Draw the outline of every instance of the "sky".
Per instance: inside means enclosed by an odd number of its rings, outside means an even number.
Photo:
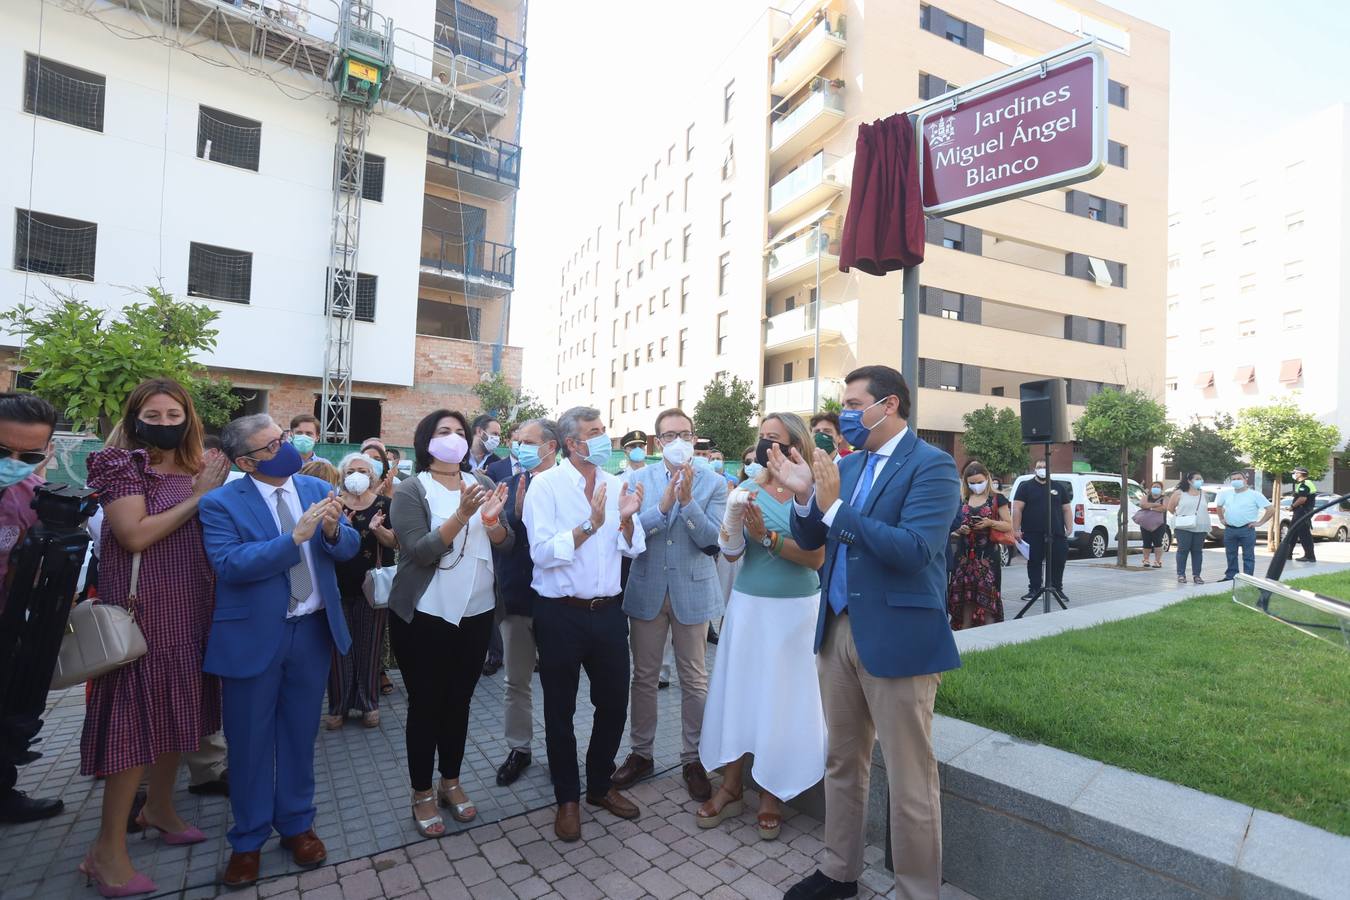
[[[513,302],[510,343],[525,347],[525,386],[541,395],[548,390],[553,356],[547,340],[560,288],[559,268],[577,236],[596,223],[618,194],[610,175],[628,176],[645,167],[663,141],[674,140],[687,88],[700,84],[766,6],[762,0],[679,0],[678,5],[644,0],[593,0],[581,5],[560,0],[537,0],[529,5],[527,82],[524,97],[522,178],[517,217],[517,279]],[[1240,153],[1243,142],[1264,129],[1281,127],[1333,103],[1350,101],[1350,6],[1342,0],[1311,0],[1290,6],[1262,0],[1116,0],[1108,5],[1167,29],[1171,35],[1170,185],[1182,183],[1214,158]]]

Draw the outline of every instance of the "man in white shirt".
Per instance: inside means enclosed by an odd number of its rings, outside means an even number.
[[[631,492],[618,477],[603,471],[613,449],[598,410],[579,406],[564,413],[557,425],[567,459],[533,479],[526,496],[523,513],[534,569],[531,585],[538,595],[534,616],[544,698],[547,754],[558,806],[554,832],[563,842],[580,840],[580,781],[573,724],[581,668],[587,670],[595,712],[587,760],[587,803],[627,819],[638,818],[639,808],[610,785],[626,721],[630,675],[626,617],[621,607],[620,558],[639,556],[645,549],[644,532],[633,525],[643,497],[640,485]]]

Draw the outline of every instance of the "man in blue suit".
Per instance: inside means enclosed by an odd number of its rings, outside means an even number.
[[[229,423],[221,433],[222,450],[246,476],[222,486],[204,497],[198,506],[206,552],[216,574],[216,601],[204,664],[205,671],[220,676],[223,685],[224,727],[228,748],[234,825],[228,835],[233,851],[221,882],[233,888],[257,881],[261,848],[275,828],[299,866],[319,866],[326,857],[325,847],[314,831],[314,747],[332,651],[348,653],[351,641],[339,598],[333,562],[352,558],[359,551],[360,537],[342,517],[341,507],[326,481],[298,474],[301,455],[267,414],[244,416]]]
[[[804,551],[826,546],[816,644],[819,677],[827,725],[825,856],[819,870],[787,891],[786,900],[820,900],[855,896],[863,864],[866,801],[873,742],[879,740],[888,776],[896,900],[938,900],[941,878],[941,826],[938,769],[931,742],[931,719],[941,672],[961,665],[946,613],[946,548],[950,524],[960,501],[958,475],[952,456],[922,441],[908,426],[911,394],[900,373],[886,366],[867,366],[848,374],[840,417],[842,435],[857,451],[837,463],[817,448],[810,462],[771,449],[769,466],[780,483],[796,494],[793,536]]]

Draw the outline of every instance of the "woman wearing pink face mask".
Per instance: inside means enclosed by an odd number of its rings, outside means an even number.
[[[460,412],[439,409],[420,421],[414,433],[415,477],[403,480],[396,488],[389,517],[402,551],[389,599],[391,641],[410,699],[405,734],[412,799],[412,813],[419,835],[439,838],[447,832],[436,805],[447,807],[456,822],[469,822],[477,816],[477,809],[460,786],[459,777],[467,733],[471,697],[482,670],[493,623],[495,599],[492,549],[509,550],[515,537],[500,516],[506,493],[505,484],[496,489],[487,478],[461,471],[461,464],[468,452],[467,422]],[[438,767],[442,779],[433,793],[432,770]]]

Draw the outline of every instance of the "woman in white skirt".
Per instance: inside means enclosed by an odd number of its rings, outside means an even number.
[[[820,602],[819,570],[825,550],[803,551],[791,537],[792,495],[765,470],[745,481],[729,498],[719,542],[727,561],[742,560],[728,604],[706,702],[699,757],[707,771],[725,767],[718,791],[695,812],[698,826],[709,829],[741,812],[746,757],[753,757],[753,775],[762,791],[757,823],[762,839],[776,839],[781,825],[781,801],[790,799],[820,781],[824,774],[826,734],[813,647]],[[785,454],[790,446],[805,458],[811,448],[811,434],[801,418],[791,413],[771,413],[762,420],[755,458],[762,468],[770,446],[777,444]]]

